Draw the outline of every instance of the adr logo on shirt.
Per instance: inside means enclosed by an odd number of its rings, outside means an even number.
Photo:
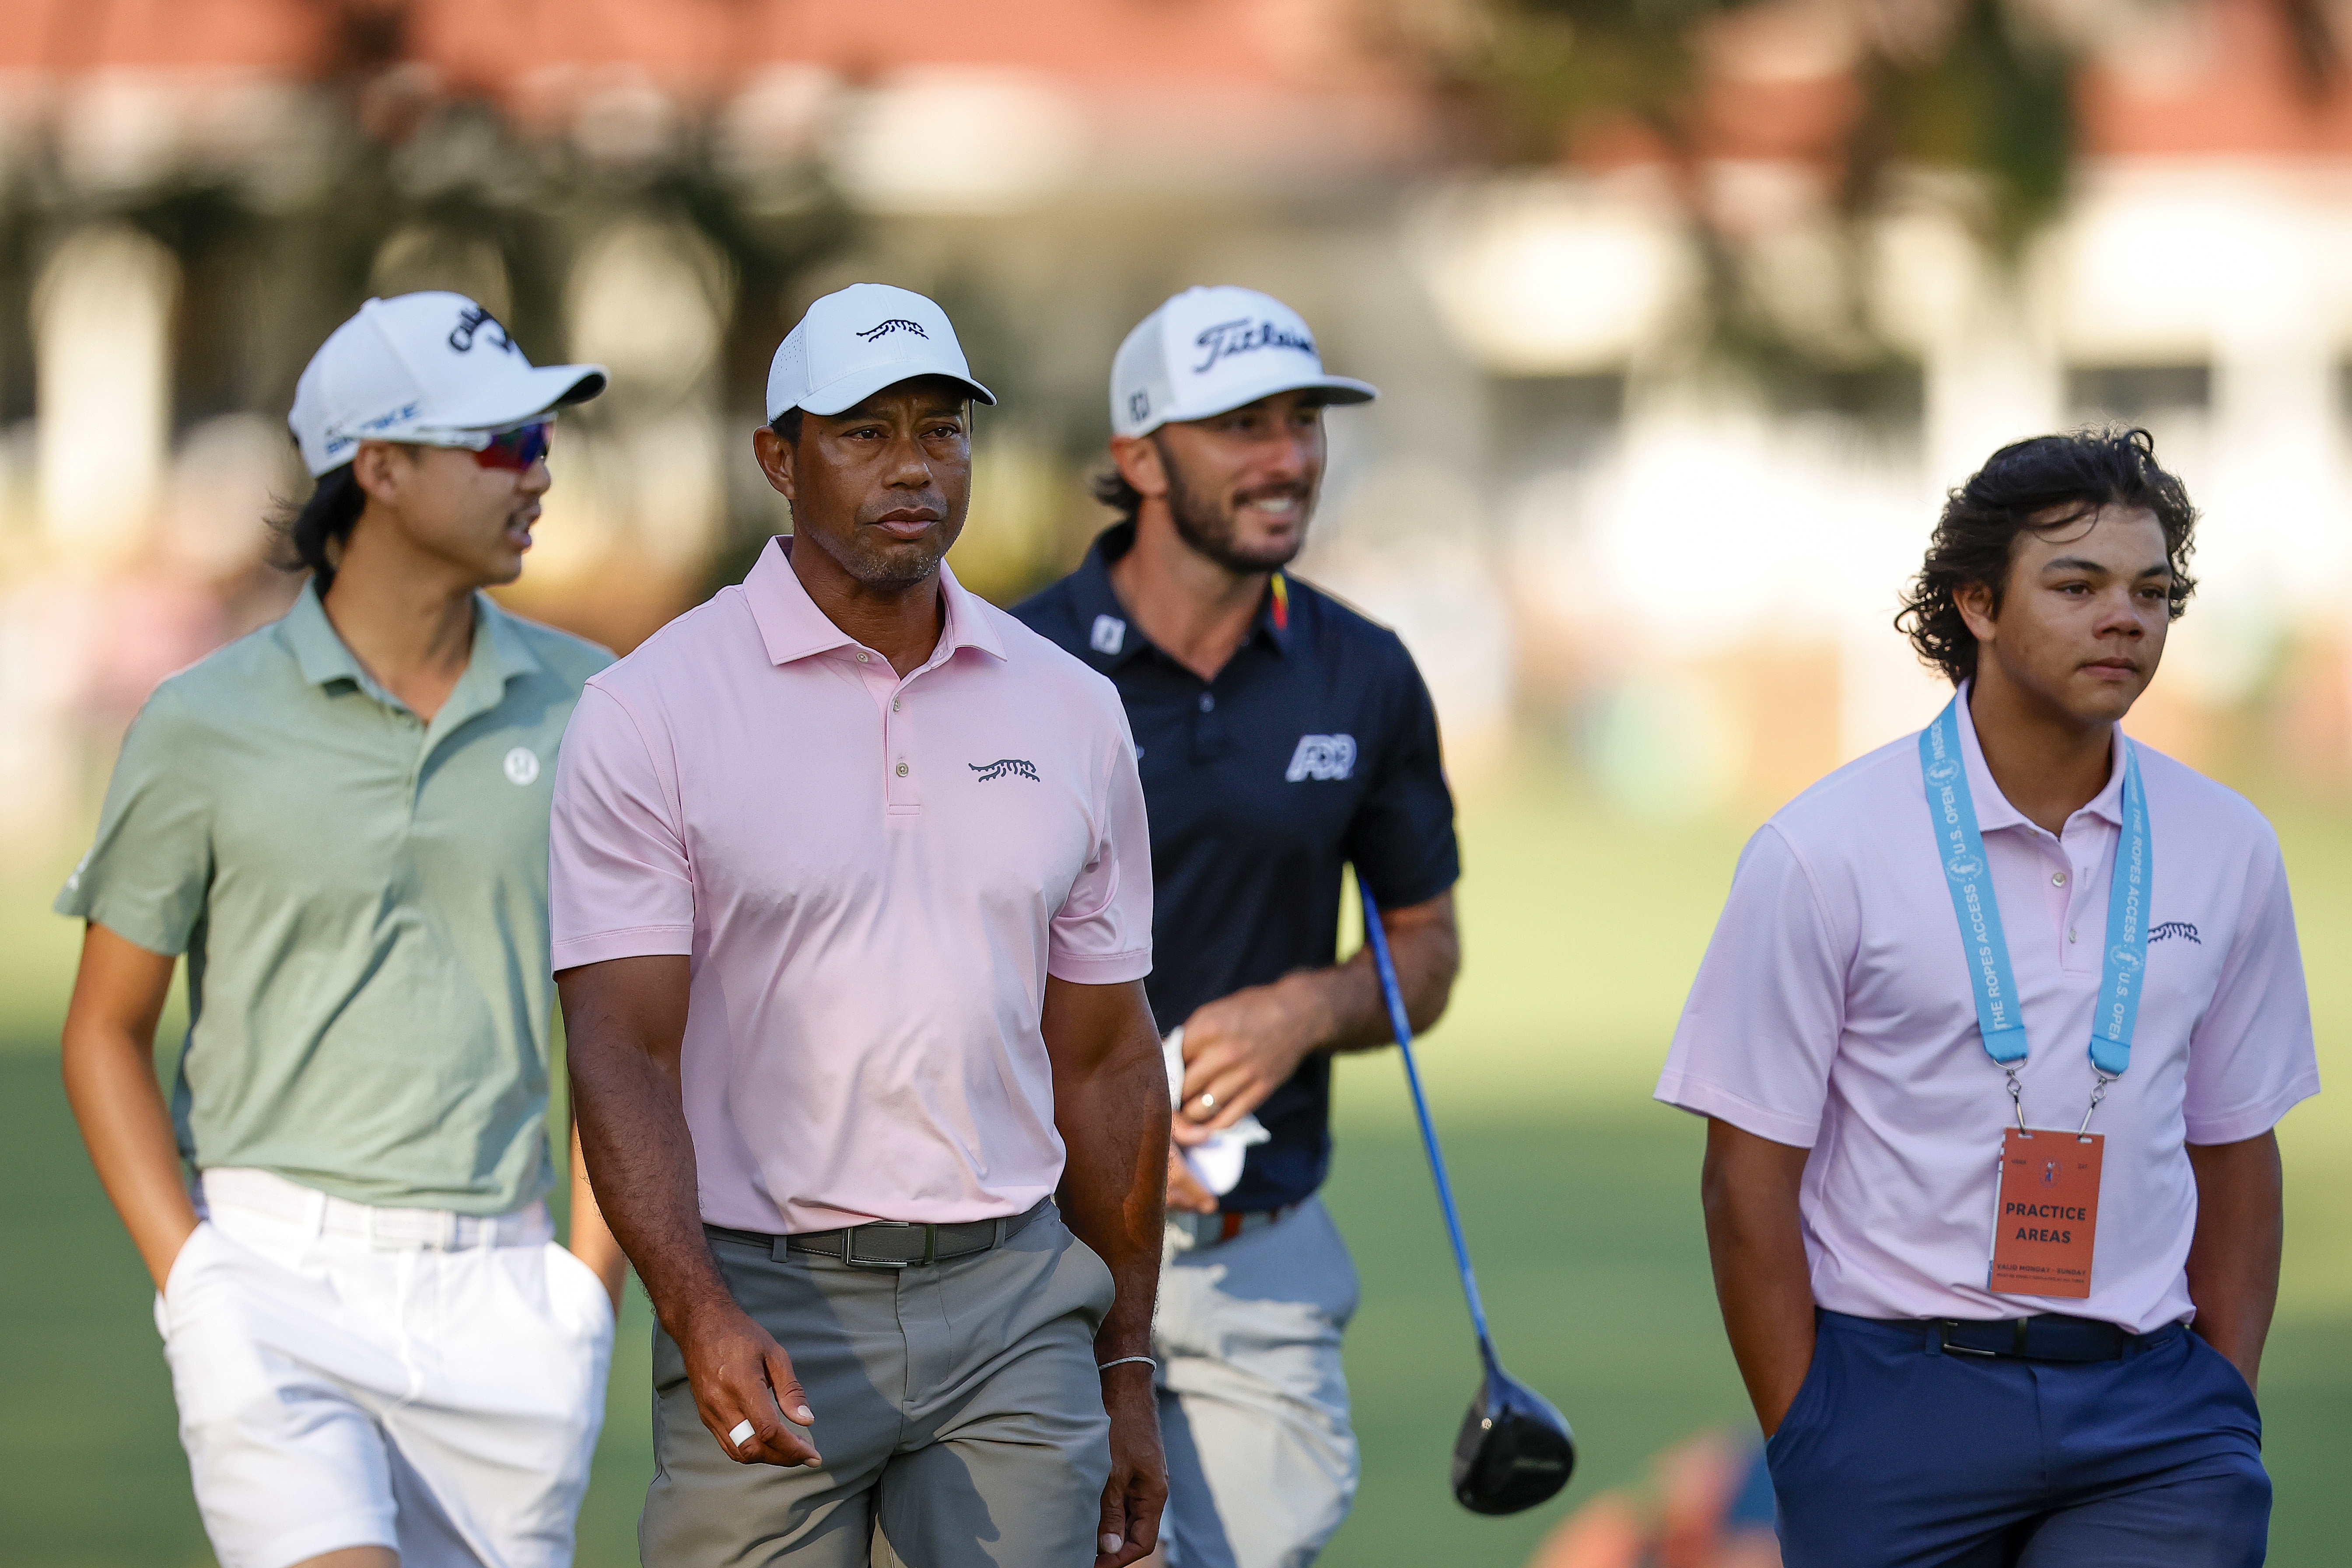
[[[1302,734],[1284,776],[1289,782],[1345,780],[1350,776],[1358,748],[1353,736],[1343,734]]]

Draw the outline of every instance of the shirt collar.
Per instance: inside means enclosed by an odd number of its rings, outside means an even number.
[[[526,642],[513,617],[486,593],[477,592],[477,634],[469,668],[481,667],[501,683],[518,677],[538,671],[542,668]]]
[[[1135,524],[1122,521],[1099,533],[1071,577],[1072,602],[1087,638],[1087,661],[1099,670],[1109,672],[1151,646],[1118,597],[1109,577],[1109,567],[1134,545]],[[1286,585],[1279,595],[1271,589],[1264,595],[1253,622],[1252,637],[1265,638],[1279,654],[1290,651],[1292,608]]]
[[[347,679],[383,700],[392,700],[372,679],[337,632],[325,611],[317,577],[309,578],[284,620],[285,635],[305,682],[323,686]],[[466,679],[478,678],[501,689],[507,680],[541,668],[510,617],[484,593],[475,593],[476,617]]]
[[[285,635],[305,682],[323,686],[341,679],[365,686],[370,684],[361,665],[341,640],[324,611],[317,577],[308,579],[284,620]]]
[[[791,535],[778,535],[761,553],[741,586],[772,661],[779,666],[828,651],[859,646],[815,605],[792,568],[789,554]],[[961,586],[944,560],[938,570],[946,615],[939,648],[925,668],[935,666],[965,647],[977,649],[1003,661],[1008,657],[982,602]]]
[[[1989,771],[1974,725],[1969,700],[1972,682],[1962,681],[1956,697],[1960,747],[1977,811],[1980,832],[2012,826],[2036,826],[2009,802]],[[2109,777],[2102,790],[2080,809],[2120,828],[2122,823],[2121,797],[2125,770],[2123,749],[2125,739],[2118,725],[2113,738]]]

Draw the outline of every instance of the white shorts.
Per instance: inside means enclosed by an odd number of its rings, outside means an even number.
[[[198,1198],[202,1222],[176,1258],[156,1305],[200,1512],[222,1568],[285,1568],[334,1549],[372,1544],[395,1549],[404,1568],[561,1568],[572,1561],[575,1521],[601,1421],[614,1327],[610,1300],[593,1272],[554,1242],[543,1204],[489,1220],[344,1204],[265,1172],[208,1171]]]

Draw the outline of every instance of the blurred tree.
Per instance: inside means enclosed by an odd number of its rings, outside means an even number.
[[[409,0],[303,0],[298,8],[315,23],[307,73],[242,102],[226,94],[206,108],[207,124],[248,109],[262,119],[242,144],[223,147],[182,134],[134,172],[95,178],[76,152],[72,114],[94,89],[83,77],[108,0],[89,0],[82,21],[47,42],[58,82],[16,155],[0,168],[0,419],[29,414],[30,345],[22,330],[31,278],[54,245],[87,222],[120,218],[152,234],[179,259],[184,281],[173,353],[176,425],[238,409],[281,415],[310,353],[368,293],[448,286],[482,297],[542,360],[566,353],[565,288],[573,262],[593,237],[628,219],[688,225],[710,245],[729,273],[718,374],[721,409],[757,420],[766,365],[796,279],[846,242],[850,217],[806,153],[732,147],[723,131],[727,82],[661,103],[662,135],[599,145],[584,115],[518,117],[488,86],[453,79],[415,61]],[[761,497],[732,497],[730,533],[764,532],[773,513]],[[122,89],[152,94],[160,113],[182,113],[186,94],[161,79]]]
[[[1386,0],[1378,25],[1451,105],[1459,156],[1500,166],[1652,163],[1664,170],[1706,270],[1706,349],[1751,373],[1783,401],[1837,401],[1841,386],[1870,401],[1903,381],[1900,363],[1871,330],[1864,312],[1869,250],[1860,226],[1920,193],[1919,174],[1958,175],[1933,184],[2005,265],[2063,208],[2079,146],[2075,98],[2094,28],[2117,26],[2116,8],[2077,0]],[[1751,275],[1752,251],[1709,166],[1736,159],[1794,161],[1819,174],[1835,225],[1843,320],[1838,331],[1801,335],[1772,317]],[[2315,100],[2339,85],[2341,55],[2325,0],[2255,0],[2271,8],[2294,47],[2295,87]],[[1799,37],[1816,70],[1812,77],[1754,57]]]

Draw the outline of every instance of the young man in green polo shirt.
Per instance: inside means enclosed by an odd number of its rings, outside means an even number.
[[[199,1508],[223,1568],[425,1568],[432,1564],[566,1565],[601,1414],[622,1260],[583,1183],[574,1181],[572,1250],[553,1244],[549,1218],[547,826],[556,747],[584,679],[611,661],[604,649],[505,614],[479,590],[517,578],[550,477],[544,459],[552,410],[603,390],[599,366],[532,367],[489,313],[454,293],[369,300],[305,369],[289,422],[318,489],[287,530],[310,580],[289,615],[163,682],[126,736],[95,842],[56,905],[89,923],[63,1045],[66,1086],[96,1168],[151,1272]],[[188,954],[190,1028],[168,1112],[151,1065],[156,1024],[181,952]]]

